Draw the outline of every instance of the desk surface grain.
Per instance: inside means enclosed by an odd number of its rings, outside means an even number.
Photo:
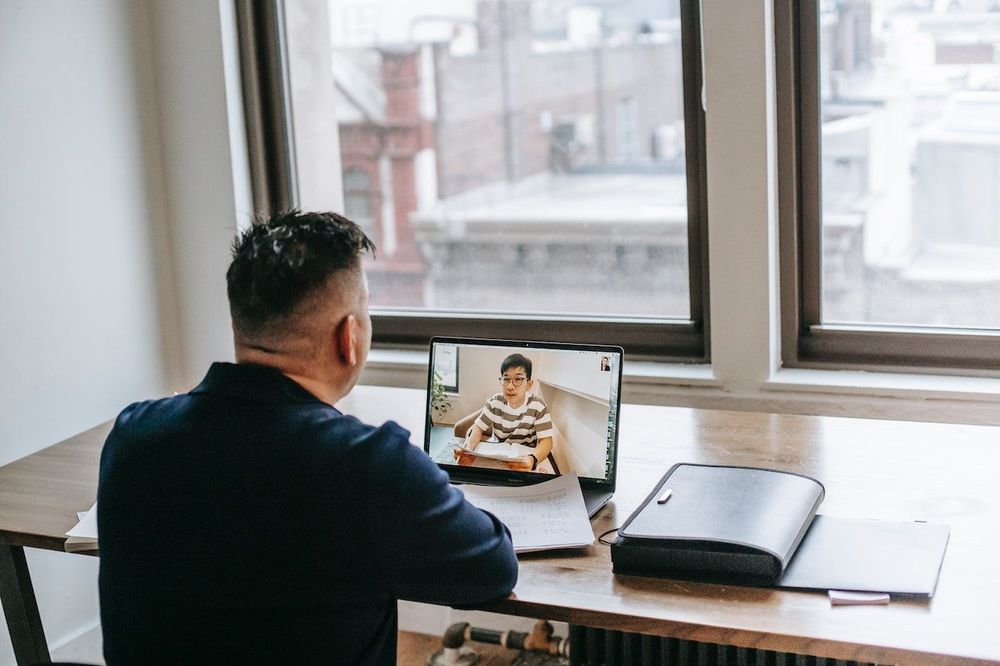
[[[511,597],[489,607],[498,612],[709,642],[879,663],[1000,663],[1000,494],[995,468],[1000,460],[1000,427],[938,424],[624,405],[620,421],[620,466],[616,497],[593,520],[595,535],[620,525],[672,463],[683,462],[768,466],[809,474],[821,480],[827,489],[821,513],[848,517],[893,520],[923,520],[950,525],[952,532],[933,599],[893,598],[889,606],[832,608],[823,593],[717,585],[612,575],[608,546],[520,556],[519,582]],[[0,468],[0,541],[62,551],[65,531],[76,523],[75,512],[88,508],[94,500],[100,449],[110,423]],[[392,418],[410,430],[416,443],[422,442],[424,391],[360,386],[338,406],[373,424]]]
[[[893,598],[889,606],[832,608],[825,593],[717,585],[612,575],[609,547],[600,544],[572,551],[520,555],[520,579],[512,597],[490,607],[498,612],[572,622],[578,624],[749,647],[879,663],[1000,663],[1000,497],[995,468],[1000,461],[1000,428],[991,427],[624,405],[620,421],[620,464],[616,497],[592,520],[595,536],[622,523],[670,466],[678,462],[765,466],[804,473],[822,480],[827,490],[821,513],[857,518],[938,522],[951,526],[951,536],[933,599]],[[412,431],[415,442],[422,441],[424,391],[364,387],[341,403],[343,409],[376,422],[393,417]]]
[[[88,510],[95,501],[101,448],[112,423],[108,422],[40,451],[0,467],[0,542],[51,550],[63,550],[67,531],[77,524],[77,512]]]
[[[595,519],[595,533],[617,526],[631,513],[662,473],[677,461],[769,466],[806,473],[823,481],[828,491],[821,512],[832,515],[893,520],[926,520],[950,525],[952,531],[936,594],[931,600],[894,598],[888,607],[832,608],[824,593],[699,584],[609,575],[610,555],[607,546],[593,546],[585,556],[526,562],[516,593],[518,602],[535,605],[543,615],[547,606],[574,609],[558,618],[580,623],[736,645],[882,663],[969,663],[970,659],[1000,660],[1000,629],[995,604],[1000,595],[1000,575],[996,566],[1000,549],[1000,498],[989,462],[996,460],[999,430],[991,428],[641,407],[630,407],[622,414],[622,479],[613,506]],[[508,600],[497,608],[516,604]]]

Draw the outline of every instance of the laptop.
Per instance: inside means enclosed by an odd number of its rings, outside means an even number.
[[[589,516],[593,516],[613,497],[616,481],[623,349],[618,346],[445,337],[431,339],[424,444],[424,451],[448,474],[452,482],[488,485],[525,485],[544,481],[560,474],[575,473],[579,479]],[[480,440],[472,450],[473,436]]]

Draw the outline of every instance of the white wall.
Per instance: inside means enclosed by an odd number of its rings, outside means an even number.
[[[171,306],[171,277],[161,274],[166,237],[158,167],[148,156],[155,143],[150,125],[148,93],[139,80],[148,74],[148,63],[137,62],[133,26],[142,28],[141,14],[126,1],[87,3],[20,2],[0,1],[0,207],[4,242],[0,244],[1,285],[0,349],[5,373],[0,392],[5,416],[0,424],[0,462],[6,462],[107,419],[132,399],[162,393],[171,382],[171,360],[163,355],[164,341],[175,337],[160,315]]]
[[[0,350],[3,372],[0,384],[0,463],[9,462],[113,417],[126,403],[163,394],[174,382],[175,349],[168,341],[174,338],[171,277],[165,266],[166,231],[150,91],[143,82],[150,74],[139,44],[149,34],[141,7],[127,2],[20,2],[0,1],[0,202],[1,211]],[[97,623],[96,559],[29,550],[28,559],[50,646]],[[14,663],[6,626],[0,633],[0,664]]]
[[[128,0],[0,0],[0,239],[0,313],[0,405],[0,464],[9,462],[113,417],[127,403],[188,387],[199,379],[209,360],[232,357],[224,281],[228,247],[240,212],[248,212],[245,188],[236,188],[241,168],[234,169],[227,117],[232,116],[233,86],[226,87],[224,64],[232,71],[232,53],[225,53],[220,4],[195,0],[168,3]],[[28,563],[52,655],[96,662],[100,660],[95,559],[27,549]],[[0,632],[0,664],[14,664],[5,624]]]
[[[600,355],[592,352],[583,352],[564,350],[560,351],[550,350],[533,354],[537,360],[533,359],[535,366],[541,369],[541,373],[532,373],[540,380],[547,384],[557,386],[567,390],[576,392],[607,405],[610,399],[612,372],[600,370]]]
[[[607,447],[607,429],[609,406],[577,394],[548,385],[546,389],[546,399],[557,433],[556,456],[563,472],[574,471],[580,476],[600,478],[604,476]]]
[[[248,180],[245,151],[235,150],[230,141],[230,119],[242,124],[241,113],[232,112],[239,104],[239,87],[227,84],[226,76],[239,77],[233,62],[236,58],[231,1],[175,0],[164,2],[149,0],[152,35],[152,58],[159,112],[157,122],[162,143],[164,188],[172,242],[172,269],[177,285],[178,335],[181,347],[178,372],[184,391],[197,385],[211,361],[232,359],[233,353],[225,280],[231,242],[238,227],[246,221],[252,211],[248,189],[240,186]]]

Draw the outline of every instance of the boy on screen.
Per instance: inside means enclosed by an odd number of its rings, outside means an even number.
[[[476,449],[482,440],[492,434],[497,441],[532,450],[518,460],[507,462],[507,466],[516,471],[554,472],[548,459],[553,445],[553,429],[551,417],[544,401],[532,391],[536,383],[532,379],[532,361],[520,353],[515,353],[506,357],[501,364],[499,380],[501,391],[488,399],[469,431],[463,446],[454,449],[454,455],[460,465],[472,464],[472,457],[467,451]]]

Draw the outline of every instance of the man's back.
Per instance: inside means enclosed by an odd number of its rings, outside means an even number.
[[[190,662],[327,663],[393,663],[395,656],[396,598],[458,605],[480,603],[508,594],[516,578],[516,564],[506,530],[497,520],[467,504],[423,453],[408,443],[408,433],[392,423],[374,429],[336,411],[275,370],[259,366],[215,364],[200,387],[185,395],[126,408],[108,439],[102,458],[98,507],[101,539],[100,592],[108,663]]]

